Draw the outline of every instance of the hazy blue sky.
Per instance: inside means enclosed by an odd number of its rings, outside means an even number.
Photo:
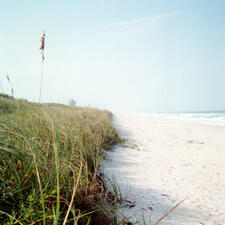
[[[59,102],[66,103],[73,97],[80,105],[89,105],[109,109],[115,111],[140,112],[163,111],[208,110],[225,110],[225,0],[219,0],[114,0],[82,0],[78,1],[19,0],[0,0],[0,78],[4,91],[9,93],[9,86],[6,79],[8,73],[12,81],[16,97],[23,98],[33,101],[38,101],[40,82],[41,59],[39,50],[42,31],[46,30],[46,59],[44,69],[43,101]]]

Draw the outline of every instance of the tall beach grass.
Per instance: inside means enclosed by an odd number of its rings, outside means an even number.
[[[83,108],[73,108],[63,105],[53,104],[41,105],[4,96],[0,96],[0,224],[97,224],[115,224],[112,209],[109,205],[109,200],[113,197],[106,189],[103,179],[99,176],[98,171],[101,160],[103,156],[103,149],[107,150],[120,141],[116,131],[113,127],[111,121],[111,116],[109,112],[95,109]]]

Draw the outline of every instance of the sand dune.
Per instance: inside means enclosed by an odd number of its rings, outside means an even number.
[[[109,160],[104,162],[103,167],[108,176],[114,177],[122,192],[124,199],[120,213],[133,222],[139,224],[144,224],[143,217],[147,224],[155,224],[157,220],[161,217],[182,200],[188,197],[185,201],[160,223],[166,225],[192,225],[203,224],[207,225],[212,224],[216,225],[225,224],[225,127],[219,127],[186,123],[181,121],[162,118],[159,116],[115,115],[115,124],[121,132],[121,136],[128,139],[127,147],[117,146],[113,152],[109,153]]]

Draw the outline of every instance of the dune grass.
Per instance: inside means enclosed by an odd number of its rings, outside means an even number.
[[[95,109],[83,108],[72,108],[67,106],[54,104],[48,105],[40,105],[22,100],[0,96],[0,224],[65,224],[114,224],[113,216],[110,207],[108,207],[108,200],[113,197],[105,188],[104,181],[98,174],[99,166],[103,156],[103,149],[107,150],[120,141],[116,131],[112,125],[109,112]]]

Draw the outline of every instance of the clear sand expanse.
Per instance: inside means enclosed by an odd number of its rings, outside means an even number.
[[[109,153],[109,159],[104,163],[103,167],[109,176],[113,176],[120,188],[124,198],[120,212],[132,222],[139,224],[144,224],[143,217],[145,218],[146,224],[154,224],[161,217],[182,200],[189,196],[185,201],[160,223],[166,225],[189,225],[202,224],[206,225],[213,224],[225,224],[225,127],[221,127],[193,124],[182,122],[178,120],[165,119],[158,116],[116,115],[115,120],[115,124],[121,132],[121,136],[128,139],[127,147],[116,147],[112,153]]]

